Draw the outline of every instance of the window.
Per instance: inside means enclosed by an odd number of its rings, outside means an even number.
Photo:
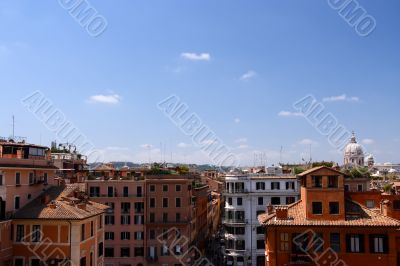
[[[79,265],[82,266],[86,266],[86,256],[82,257],[81,256],[80,263]]]
[[[3,184],[3,175],[0,174],[0,186],[4,185]]]
[[[386,235],[370,235],[370,249],[371,253],[388,253],[388,236]]]
[[[316,233],[316,234],[313,240],[312,239],[313,248],[314,252],[320,253],[323,252],[323,244],[324,246],[323,234],[321,233]]]
[[[374,200],[366,200],[366,207],[369,208],[374,208],[375,206]]]
[[[257,211],[256,212],[256,218],[260,215],[264,214],[266,212],[263,210],[259,210]]]
[[[34,266],[40,266],[40,261],[42,260],[38,259],[31,259],[31,264],[29,265]]]
[[[280,182],[271,182],[271,190],[279,190],[280,188]]]
[[[92,238],[94,235],[94,223],[95,222],[91,221],[90,228],[90,234]]]
[[[292,204],[295,202],[295,197],[286,197],[286,203],[287,205]]]
[[[176,222],[180,222],[181,220],[181,214],[180,213],[176,213]]]
[[[163,192],[168,192],[168,185],[163,185]]]
[[[15,198],[14,206],[15,210],[18,210],[20,207],[20,198],[21,197],[17,196]]]
[[[154,223],[155,221],[155,213],[150,213],[150,220],[149,218],[150,222],[150,223]]]
[[[393,208],[396,210],[400,210],[400,200],[394,200],[393,203]]]
[[[182,253],[182,249],[180,245],[176,245],[174,249],[175,256],[176,255],[181,255]]]
[[[128,215],[121,215],[121,225],[130,225],[130,216]]]
[[[21,185],[20,174],[18,171],[15,175],[15,181],[16,185]]]
[[[181,198],[176,198],[176,206],[177,208],[181,207]]]
[[[150,208],[155,208],[156,203],[155,202],[155,198],[150,198]]]
[[[16,238],[16,242],[22,242],[24,237],[24,225],[17,225]]]
[[[256,182],[256,190],[265,190],[265,183],[263,182]]]
[[[349,190],[349,185],[345,184],[347,185],[344,185],[344,189],[347,193]]]
[[[140,224],[144,224],[144,215],[134,215],[134,224],[136,225]]]
[[[155,192],[155,185],[150,185],[149,188],[150,193],[151,192]]]
[[[100,242],[98,245],[98,257],[99,257],[103,256],[103,252],[104,246],[103,242]]]
[[[328,176],[328,188],[338,188],[338,176]]]
[[[134,239],[137,240],[143,240],[144,236],[144,233],[140,231],[139,232],[135,232],[134,235]]]
[[[126,186],[124,186],[123,189],[123,197],[128,197],[129,195],[129,188]]]
[[[135,247],[134,250],[134,256],[137,257],[143,257],[144,255],[144,248],[142,247]]]
[[[362,184],[358,184],[357,186],[357,190],[358,192],[362,192],[363,190],[363,185]]]
[[[142,197],[143,196],[142,193],[142,187],[140,186],[139,185],[136,189],[137,198],[138,197]]]
[[[105,257],[114,257],[114,248],[112,248],[106,247],[105,250]]]
[[[134,205],[135,213],[143,213],[144,211],[144,202],[135,202]]]
[[[287,233],[281,233],[280,236],[280,250],[283,251],[289,251],[289,234]]]
[[[180,192],[181,190],[181,185],[176,185],[175,188],[176,192]]]
[[[339,214],[339,202],[329,202],[329,208],[330,214]]]
[[[149,239],[155,239],[155,230],[150,230],[149,233]]]
[[[105,232],[105,240],[114,240],[114,232]]]
[[[120,249],[120,256],[123,257],[130,257],[130,249],[128,247],[124,247]]]
[[[265,247],[265,243],[264,240],[257,240],[257,249],[263,249],[264,251]]]
[[[40,225],[33,225],[32,228],[32,242],[39,242],[41,239],[41,230]]]
[[[312,202],[312,210],[313,214],[317,214],[318,215],[322,214],[322,202]]]
[[[113,215],[106,215],[105,218],[105,224],[108,225],[114,225],[115,223],[115,219]]]
[[[98,187],[90,187],[89,192],[89,196],[92,197],[99,197],[100,195],[100,188]]]
[[[163,198],[163,208],[168,208],[168,198]]]
[[[85,239],[85,224],[82,224],[81,227],[81,241],[84,241]]]
[[[286,182],[286,190],[290,190],[288,189],[294,190],[295,188],[295,182],[291,181],[290,182]]]
[[[168,213],[163,213],[163,222],[166,223],[168,222]]]
[[[258,197],[258,205],[263,205],[264,204],[263,201],[263,197]]]
[[[258,226],[256,230],[257,234],[265,234],[265,227],[263,226]]]
[[[34,175],[31,171],[29,174],[29,184],[34,184]]]
[[[271,204],[274,205],[280,205],[281,203],[281,201],[280,197],[271,197]]]
[[[130,211],[130,206],[131,208],[130,203],[131,202],[121,202],[121,212],[124,213],[129,213]]]
[[[242,206],[242,202],[243,204],[242,200],[242,199],[243,198],[239,197],[237,199],[237,204],[238,206]]]
[[[335,252],[339,253],[341,251],[340,248],[340,234],[338,233],[331,233],[330,236],[330,246]]]
[[[48,184],[48,173],[44,173],[44,184]]]
[[[123,240],[130,240],[130,232],[121,232],[121,236],[120,239]]]
[[[364,236],[362,235],[353,234],[349,235],[346,235],[346,249],[348,253],[363,253],[364,251]]]
[[[321,188],[322,186],[322,176],[312,176],[313,187],[317,188]]]
[[[230,197],[228,197],[228,205],[232,205],[233,203],[232,198]]]
[[[113,197],[114,195],[114,188],[109,186],[107,192],[108,190],[108,197]]]

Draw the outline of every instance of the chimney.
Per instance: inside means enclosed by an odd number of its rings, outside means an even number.
[[[276,219],[281,220],[287,220],[288,218],[288,208],[286,207],[280,207],[276,208]]]
[[[274,208],[271,204],[271,202],[267,207],[267,214],[269,215],[273,213],[274,209]]]
[[[57,205],[56,205],[55,201],[51,201],[49,205],[47,206],[52,209],[56,209]]]

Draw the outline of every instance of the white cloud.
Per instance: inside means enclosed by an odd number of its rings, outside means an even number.
[[[372,139],[365,138],[367,139],[363,139],[362,142],[363,144],[368,145],[373,144],[375,141]]]
[[[326,102],[332,102],[343,101],[354,102],[358,102],[360,100],[359,97],[353,96],[354,97],[349,97],[345,94],[341,94],[343,95],[336,96],[332,96],[323,98],[323,101]]]
[[[178,144],[177,143],[177,147],[182,148],[186,148],[191,147],[191,145],[183,142],[182,142]]]
[[[153,147],[153,145],[149,144],[144,144],[140,145],[141,148],[148,149],[152,149]]]
[[[235,118],[234,121],[236,123],[240,123],[241,120],[239,118]]]
[[[237,147],[240,149],[246,149],[250,147],[246,144],[242,144]]]
[[[217,142],[218,141],[214,140],[208,139],[209,140],[205,140],[201,142],[201,144],[206,145],[213,144]]]
[[[188,60],[195,61],[208,61],[212,58],[211,57],[209,53],[202,53],[196,54],[198,53],[194,53],[184,52],[186,53],[181,53],[181,57]]]
[[[239,138],[235,140],[235,143],[245,143],[249,140],[246,138]]]
[[[298,117],[303,116],[303,113],[299,112],[284,111],[280,111],[278,114],[278,116],[287,117]]]
[[[118,94],[113,94],[107,95],[100,94],[96,95],[90,96],[89,101],[93,103],[100,103],[113,104],[117,104],[120,102],[121,98]]]
[[[240,79],[241,81],[245,81],[253,78],[256,77],[257,73],[255,71],[251,70],[248,71],[241,76]]]
[[[306,138],[304,139],[303,139],[300,141],[299,142],[300,145],[316,145],[319,143],[315,141],[307,138]]]

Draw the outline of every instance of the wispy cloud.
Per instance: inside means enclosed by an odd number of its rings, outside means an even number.
[[[152,149],[153,147],[153,145],[149,144],[144,144],[140,145],[141,148],[148,149]]]
[[[246,144],[242,144],[237,147],[239,149],[246,149],[250,147]]]
[[[111,94],[107,95],[99,94],[98,95],[94,95],[90,96],[89,101],[89,102],[96,103],[117,104],[120,102],[121,98],[118,94]]]
[[[181,142],[177,144],[177,147],[180,148],[186,148],[191,147],[191,145],[183,142]]]
[[[336,102],[341,101],[354,102],[358,102],[360,100],[359,97],[354,96],[350,97],[345,94],[341,94],[343,95],[336,96],[332,96],[323,98],[323,101],[326,102]]]
[[[363,139],[362,142],[363,144],[368,145],[373,144],[376,142],[372,139],[366,138],[367,139]]]
[[[303,113],[299,112],[284,111],[280,111],[278,114],[278,116],[285,117],[298,117],[303,116]]]
[[[211,57],[209,53],[197,53],[183,52],[185,53],[181,53],[181,57],[187,60],[196,61],[208,61],[212,58]]]
[[[234,121],[234,123],[238,123],[236,124],[240,123],[241,119],[240,121],[240,118],[235,118]]]
[[[318,143],[318,142],[311,139],[306,138],[304,139],[303,139],[300,141],[299,142],[300,145],[317,145]]]
[[[257,76],[257,73],[254,71],[252,70],[250,70],[248,71],[241,76],[240,79],[242,81],[246,81],[251,79]]]
[[[247,138],[243,137],[244,138],[239,138],[234,141],[236,143],[245,143],[249,140]]]

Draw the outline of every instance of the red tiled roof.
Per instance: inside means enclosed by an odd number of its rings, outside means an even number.
[[[288,206],[288,219],[282,220],[278,220],[275,213],[269,215],[265,214],[259,215],[258,218],[260,224],[267,226],[331,226],[370,227],[400,227],[400,221],[383,215],[374,211],[368,209],[355,202],[346,199],[346,220],[308,220],[306,217],[306,211],[301,199],[297,202]]]
[[[13,219],[48,219],[79,220],[84,219],[104,213],[104,211],[109,208],[105,205],[90,201],[84,201],[85,205],[84,209],[79,208],[77,204],[83,203],[82,200],[73,197],[74,192],[79,188],[74,184],[66,187],[52,187],[45,191],[37,198],[26,205],[14,214]],[[45,205],[41,198],[48,196],[51,203]],[[55,208],[49,205],[54,204]]]
[[[297,175],[301,177],[309,174],[322,169],[327,169],[331,171],[335,172],[342,175],[346,175],[345,174],[335,169],[329,167],[323,166],[318,166],[320,167],[315,167],[305,171]]]

